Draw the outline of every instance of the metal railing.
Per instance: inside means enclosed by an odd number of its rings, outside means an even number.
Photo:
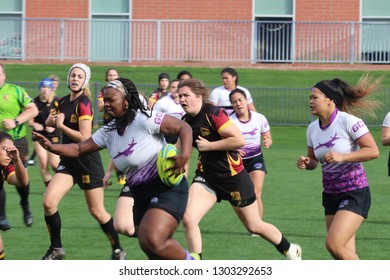
[[[162,20],[56,19],[34,19],[9,18],[0,20],[0,59],[37,60],[54,60],[111,61],[215,61],[259,63],[264,62],[280,62],[293,63],[297,62],[316,63],[390,63],[390,22],[307,22],[277,21],[202,21]]]
[[[309,109],[309,98],[310,88],[282,88],[260,87],[247,87],[253,98],[257,111],[265,115],[271,126],[307,126],[313,119]],[[367,125],[374,126],[381,126],[385,116],[390,110],[390,88],[384,88],[373,96],[382,102],[383,107],[376,111],[377,118],[366,116],[361,116]],[[26,82],[14,82],[26,89],[30,96],[35,97],[38,93],[38,83]],[[91,83],[91,91],[93,94],[94,111],[98,113],[97,106],[97,100],[100,90],[106,84],[96,83]],[[156,85],[141,84],[136,86],[139,92],[148,97],[151,92],[155,89]],[[63,96],[70,92],[65,85],[60,84],[56,95]],[[102,123],[102,114],[95,113],[94,123],[96,126]],[[216,86],[210,86],[209,89],[211,90]]]

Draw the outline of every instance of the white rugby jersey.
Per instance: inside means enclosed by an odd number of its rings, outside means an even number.
[[[121,136],[116,129],[112,130],[107,130],[107,126],[102,127],[92,135],[93,141],[102,148],[107,148],[110,156],[117,168],[127,176],[127,183],[131,186],[149,182],[157,176],[157,170],[156,163],[157,155],[165,143],[164,135],[160,133],[160,127],[165,114],[154,110],[150,119],[138,110],[135,118],[131,124],[129,124]]]
[[[242,156],[243,159],[251,158],[257,156],[261,154],[261,135],[271,130],[268,122],[265,116],[259,113],[250,111],[250,118],[248,121],[244,122],[239,119],[235,113],[230,115],[230,119],[236,124],[242,133],[247,143],[240,149],[245,153]]]
[[[224,110],[230,115],[233,111],[232,106],[229,97],[229,95],[231,91],[227,90],[224,86],[221,86],[214,88],[210,94],[209,101],[219,107],[229,108]],[[248,89],[245,88],[240,86],[237,86],[237,88],[242,90],[246,93],[247,103],[249,104],[253,103],[253,100],[251,95]]]
[[[323,182],[324,192],[329,193],[340,193],[363,188],[368,186],[366,175],[361,162],[324,163],[324,157],[327,152],[332,151],[342,154],[347,154],[358,150],[360,146],[355,142],[370,131],[362,120],[350,114],[335,109],[331,117],[331,123],[326,127],[321,128],[318,118],[309,125],[307,132],[307,143],[308,147],[313,148],[316,158],[322,163]]]
[[[179,103],[176,103],[170,94],[169,94],[165,96],[156,101],[153,107],[153,111],[154,110],[166,113],[166,114],[176,118],[179,119],[185,114],[185,112]]]
[[[390,127],[390,112],[388,113],[387,113],[384,119],[382,126],[385,127]]]

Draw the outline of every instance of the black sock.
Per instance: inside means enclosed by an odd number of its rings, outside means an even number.
[[[113,219],[111,217],[110,219],[107,223],[103,224],[100,224],[101,228],[103,231],[107,236],[111,244],[113,250],[118,249],[122,249],[120,245],[119,238],[119,237],[116,231],[115,230],[113,223]]]
[[[34,149],[32,154],[29,159],[30,160],[34,160],[36,155],[36,153],[35,149]]]
[[[0,191],[0,217],[2,218],[6,218],[6,204],[5,206],[6,200],[6,194],[3,186],[2,188],[1,186]]]
[[[62,247],[61,236],[61,220],[58,210],[57,212],[50,216],[44,216],[49,234],[51,246],[55,248],[59,248]]]
[[[275,246],[278,251],[283,254],[286,254],[290,247],[290,243],[287,239],[282,236],[282,238],[279,244]]]
[[[20,201],[20,205],[23,207],[25,207],[29,205],[28,196],[29,198],[29,191],[30,187],[28,182],[27,186],[17,186],[16,188],[19,194],[21,199]]]

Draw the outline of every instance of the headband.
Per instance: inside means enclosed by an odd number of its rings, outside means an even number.
[[[314,87],[318,89],[322,92],[329,98],[332,100],[333,100],[337,107],[341,106],[342,102],[344,98],[343,94],[334,90],[325,84],[324,82],[320,81]]]
[[[118,80],[114,80],[107,83],[105,87],[108,88],[113,88],[119,91],[125,96],[127,95],[127,91],[125,87],[124,86],[121,81]]]

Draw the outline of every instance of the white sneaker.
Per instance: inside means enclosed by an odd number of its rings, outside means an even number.
[[[289,250],[287,251],[286,256],[288,260],[301,260],[302,258],[302,251],[301,247],[297,244],[291,243],[290,246]]]
[[[33,160],[28,160],[27,163],[27,165],[32,166],[36,165],[35,164],[35,161]]]

